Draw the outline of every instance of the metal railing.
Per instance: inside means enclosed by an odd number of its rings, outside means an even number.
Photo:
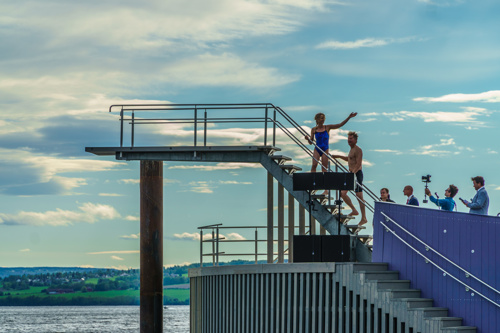
[[[424,245],[426,251],[430,251],[438,255],[438,256],[454,266],[464,273],[466,278],[471,277],[477,281],[482,285],[485,286],[496,293],[500,295],[500,291],[496,289],[472,274],[455,263],[447,258],[439,252],[424,242],[407,230],[383,212],[380,213],[386,218],[386,222],[391,222],[401,230],[407,234],[421,244]],[[424,259],[426,263],[430,263],[445,274],[465,287],[467,291],[471,290],[498,307],[500,307],[500,304],[497,303],[465,283],[461,281],[456,277],[451,274],[443,268],[423,254],[399,236],[395,231],[391,229],[384,223],[381,220],[380,223],[384,228],[408,247]]]
[[[268,131],[271,130],[271,146],[276,147],[276,129],[280,130],[291,140],[321,166],[321,162],[314,158],[314,153],[303,141],[292,132],[294,128],[302,138],[310,134],[282,109],[270,103],[249,103],[245,104],[135,104],[113,105],[109,108],[110,113],[116,109],[120,109],[120,147],[124,146],[124,126],[127,121],[130,127],[131,148],[135,143],[135,127],[139,125],[152,124],[193,124],[193,146],[198,147],[198,132],[200,127],[203,132],[203,146],[207,147],[208,124],[235,123],[263,123],[263,145],[268,147]],[[173,112],[192,113],[192,118],[187,117],[163,118],[159,117],[151,118],[137,118],[135,113],[142,114],[149,112]],[[253,112],[252,117],[208,117],[208,113],[227,111],[237,112],[242,110]],[[345,166],[327,153],[329,164],[329,171],[333,171],[330,165],[334,166],[335,171],[350,172]],[[378,196],[365,185],[359,184],[371,200],[378,201]],[[363,203],[373,213],[375,208],[364,198]],[[314,147],[319,151],[324,151],[313,142]],[[289,125],[291,129],[285,125]]]
[[[253,257],[256,265],[260,256],[267,256],[267,252],[259,252],[259,248],[258,244],[262,242],[267,242],[267,239],[259,239],[258,229],[267,229],[267,226],[223,226],[223,224],[214,224],[198,227],[200,231],[200,267],[203,267],[204,257],[212,257],[212,266],[219,266],[220,257],[228,256],[236,256],[240,257],[245,256],[249,256]],[[221,237],[221,230],[228,230],[231,229],[254,229],[254,239],[226,239],[223,234]],[[253,243],[254,247],[252,252],[226,253],[225,251],[221,251],[220,248],[222,243]],[[211,244],[210,248],[210,252],[205,253],[203,245],[205,243]],[[274,230],[278,228],[278,226],[274,226]],[[293,228],[300,228],[298,225]],[[206,237],[207,233],[211,237]],[[284,252],[285,254],[288,250],[287,248]],[[272,255],[278,255],[277,252]],[[285,226],[286,230],[289,226]]]

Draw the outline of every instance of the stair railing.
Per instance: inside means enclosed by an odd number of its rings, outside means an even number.
[[[424,242],[407,230],[386,214],[382,212],[381,213],[385,218],[387,222],[391,222],[401,230],[423,245],[427,251],[431,251],[461,271],[464,272],[466,277],[471,277],[477,281],[482,285],[485,286],[496,293],[500,295],[500,291],[496,289],[472,274],[455,263],[447,258],[439,252]],[[380,224],[384,227],[387,232],[389,232],[426,261],[426,263],[430,263],[445,274],[465,287],[470,290],[487,300],[498,307],[500,307],[500,305],[486,296],[482,294],[470,286],[463,282],[441,267],[436,263],[427,257],[407,242],[398,235],[397,235],[395,231],[389,228],[384,222],[380,221]]]

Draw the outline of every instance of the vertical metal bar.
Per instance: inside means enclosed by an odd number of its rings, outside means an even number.
[[[140,333],[148,333],[152,332],[159,333],[163,332],[163,161],[158,161],[142,160],[140,164]]]
[[[299,235],[305,235],[305,207],[301,205],[299,207]]]
[[[197,109],[195,106],[194,113],[194,145],[196,148],[197,144]]]
[[[216,264],[218,267],[219,263],[219,226],[217,226],[216,233],[217,238],[216,239]]]
[[[273,146],[276,146],[276,109],[274,109],[273,118]]]
[[[265,120],[264,137],[264,146],[267,146],[267,135],[268,119],[268,108],[266,105],[265,112]]]
[[[203,229],[200,229],[200,267],[203,267]]]
[[[131,147],[134,147],[134,124],[135,126],[134,122],[135,118],[134,113],[132,110],[132,114],[131,129]]]
[[[292,263],[293,261],[293,239],[295,230],[294,219],[295,208],[294,205],[295,201],[293,196],[289,193],[288,198],[288,263]]]
[[[273,239],[274,228],[273,217],[273,180],[273,176],[268,172],[267,183],[267,264],[273,263],[273,246],[274,248]]]
[[[310,235],[316,235],[316,222],[315,218],[311,215],[310,216],[310,229],[309,231]]]
[[[284,263],[284,189],[283,185],[279,184],[278,185],[278,263]]]
[[[259,263],[258,262],[258,230],[256,227],[255,232],[255,264]]]
[[[212,266],[215,266],[215,233],[213,228],[212,231],[212,262],[213,260]]]
[[[123,108],[122,106],[120,113],[120,147],[123,147],[123,129],[124,125],[123,120]]]
[[[206,148],[207,142],[207,112],[205,108],[204,117],[204,145]]]

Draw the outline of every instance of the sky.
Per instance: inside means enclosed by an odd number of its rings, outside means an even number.
[[[317,111],[326,113],[326,123],[340,123],[350,112],[359,112],[346,126],[330,134],[331,153],[348,153],[346,132],[353,130],[359,133],[358,145],[363,149],[365,182],[375,193],[387,186],[394,201],[404,204],[403,187],[411,184],[421,202],[425,188],[420,176],[432,174],[431,191],[442,195],[449,184],[456,184],[459,196],[469,200],[475,194],[470,177],[483,175],[490,198],[490,216],[500,212],[500,191],[498,131],[500,127],[500,29],[498,1],[438,0],[314,0],[290,0],[92,1],[1,1],[0,5],[0,186],[0,266],[63,266],[139,268],[139,164],[86,154],[85,147],[119,146],[118,113],[108,113],[109,105],[131,103],[274,103],[308,130]],[[226,226],[266,225],[266,170],[257,164],[198,164],[164,162],[164,266],[199,262],[199,226],[220,223]],[[210,127],[211,145],[249,145],[262,137],[262,128]],[[193,133],[187,126],[166,127],[136,134],[139,143],[179,145]],[[310,160],[281,136],[277,145],[306,171],[310,169]],[[228,228],[223,235],[230,239],[251,239],[254,233]],[[459,203],[458,212],[469,211]],[[430,202],[421,206],[436,209]]]

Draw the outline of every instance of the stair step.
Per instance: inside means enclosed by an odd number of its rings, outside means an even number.
[[[458,317],[433,317],[428,319],[429,320],[440,321],[441,323],[440,328],[455,327],[461,327],[462,323],[462,318]]]
[[[387,271],[388,269],[388,264],[386,263],[354,263],[352,266],[354,272],[358,272],[363,271],[367,272],[368,271]]]
[[[415,308],[432,307],[433,305],[433,299],[425,298],[400,298],[392,300],[394,301],[403,302],[407,302],[407,308],[410,309]]]
[[[391,293],[391,298],[395,299],[408,298],[419,298],[421,294],[421,291],[417,289],[398,289],[400,290],[386,289],[388,290],[383,290]]]
[[[428,307],[424,308],[413,308],[409,310],[414,311],[418,311],[423,312],[425,318],[426,317],[447,317],[448,315],[448,308],[432,307]]]
[[[281,155],[272,155],[271,158],[272,159],[276,161],[279,165],[281,165],[286,162],[292,160],[292,158],[287,156]]]
[[[372,272],[360,272],[362,276],[364,276],[365,281],[366,280],[397,280],[399,277],[399,272],[397,271],[388,271],[376,272],[370,271]]]
[[[292,174],[297,171],[301,171],[302,169],[303,168],[293,165],[280,165],[280,168],[284,170],[289,172],[289,174]]]
[[[344,225],[346,228],[351,229],[366,229],[366,227],[364,226],[358,226],[357,224],[347,225],[348,224]]]
[[[446,327],[441,329],[441,332],[450,333],[476,333],[477,331],[476,327],[466,326],[458,326],[456,327]]]
[[[409,289],[410,285],[410,280],[376,280],[378,290],[379,289],[400,290],[404,290]]]

